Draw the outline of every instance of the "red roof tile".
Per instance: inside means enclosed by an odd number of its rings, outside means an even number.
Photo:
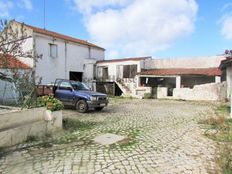
[[[52,37],[57,38],[68,41],[80,44],[85,45],[99,49],[104,50],[105,50],[105,49],[94,44],[87,41],[75,38],[65,35],[55,32],[44,29],[43,29],[36,27],[26,24],[23,24],[27,27],[31,29],[35,32],[37,33],[46,35]],[[18,22],[16,23],[20,23],[20,24],[22,23]]]
[[[218,68],[205,68],[203,69],[158,69],[146,70],[139,73],[137,74],[142,75],[164,75],[162,76],[171,75],[198,75],[215,76],[220,76],[222,73],[220,69]]]
[[[14,57],[10,55],[0,55],[0,68],[5,69],[30,69],[31,67],[25,64],[19,60]]]
[[[117,59],[103,60],[97,61],[97,63],[110,63],[113,62],[111,63],[115,62],[130,61],[142,61],[150,58],[152,57],[136,57],[132,58],[121,58]]]

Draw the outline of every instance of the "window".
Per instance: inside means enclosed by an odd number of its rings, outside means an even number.
[[[57,45],[55,44],[49,44],[50,50],[50,57],[55,58],[59,57],[58,56],[58,52]]]
[[[68,82],[61,82],[59,86],[59,89],[63,90],[67,90],[72,89],[72,87],[70,83]]]
[[[137,70],[137,65],[124,65],[123,68],[123,78],[134,78],[136,76]]]

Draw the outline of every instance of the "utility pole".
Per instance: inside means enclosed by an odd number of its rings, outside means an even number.
[[[43,14],[43,18],[44,30],[46,29],[46,0],[44,0],[44,4],[42,5],[44,5]]]

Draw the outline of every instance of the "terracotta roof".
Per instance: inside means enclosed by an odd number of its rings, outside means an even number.
[[[72,37],[65,35],[55,32],[40,28],[26,24],[23,25],[31,29],[35,32],[37,33],[46,35],[52,37],[57,38],[68,41],[84,45],[92,47],[103,50],[105,50],[105,49],[94,44],[87,41]],[[16,22],[20,24],[22,24],[22,23],[15,21]]]
[[[10,55],[4,55],[6,56],[0,55],[0,68],[5,69],[30,69],[31,67],[25,64],[19,60],[14,57]]]
[[[113,62],[111,63],[116,62],[131,61],[142,61],[150,58],[152,57],[135,57],[131,58],[121,58],[117,59],[103,60],[97,61],[97,63],[110,63]]]
[[[156,69],[141,71],[143,72],[137,73],[140,75],[164,75],[162,76],[169,75],[198,75],[215,76],[220,76],[222,73],[220,69],[218,68],[205,68],[203,69]]]
[[[227,57],[226,59],[221,61],[220,68],[221,69],[223,69],[227,67],[228,66],[232,66],[232,57]]]

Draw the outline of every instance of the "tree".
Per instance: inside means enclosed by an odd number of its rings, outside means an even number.
[[[23,95],[22,99],[24,107],[29,107],[33,102],[36,98],[36,79],[39,78],[35,76],[36,61],[43,56],[42,55],[38,55],[35,50],[35,48],[29,49],[31,50],[26,49],[24,44],[27,40],[33,36],[28,32],[27,27],[23,24],[18,23],[14,23],[14,20],[10,21],[4,20],[0,20],[0,60],[1,68],[4,69],[4,73],[11,76],[12,81],[15,85],[17,90]],[[33,66],[26,70],[23,70],[19,68],[16,60],[14,65],[8,60],[17,59],[20,58],[24,60],[28,59],[33,60]]]
[[[231,58],[232,56],[232,50],[225,50],[225,54],[226,56]]]

